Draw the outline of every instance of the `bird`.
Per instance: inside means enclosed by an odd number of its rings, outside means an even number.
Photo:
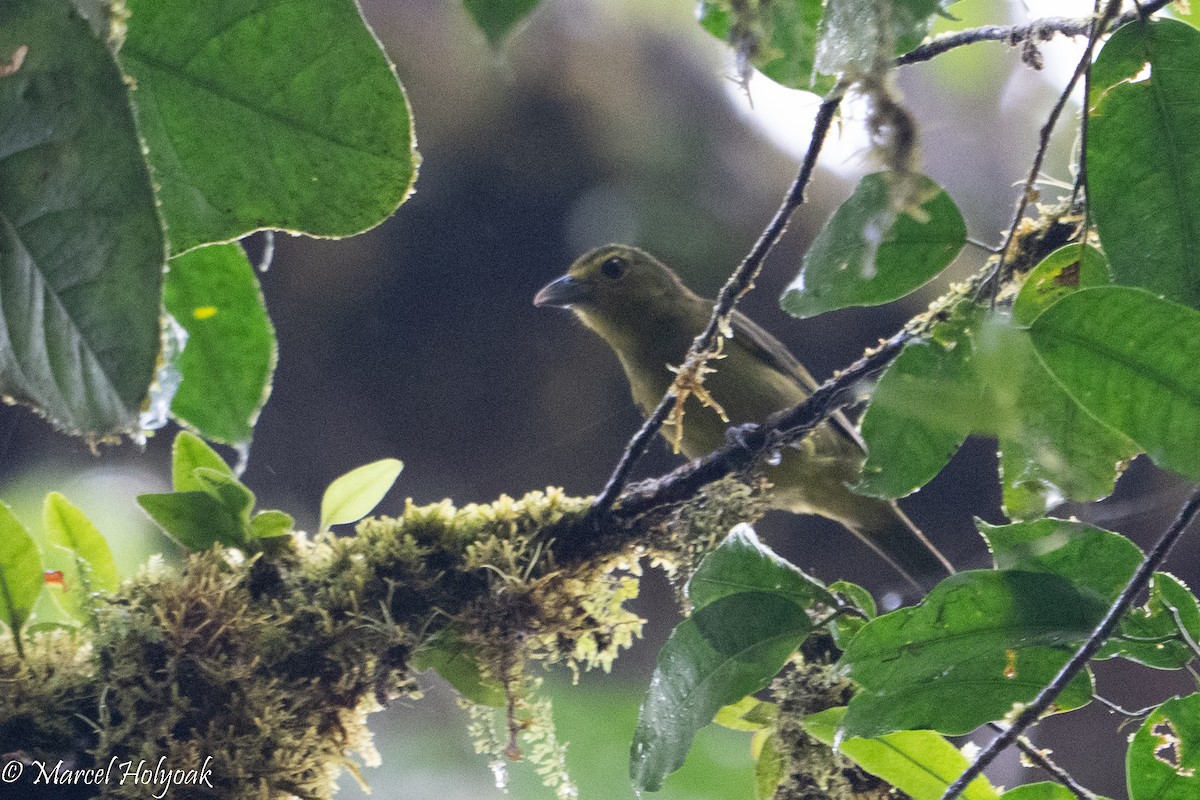
[[[628,379],[633,401],[645,416],[651,414],[676,379],[672,369],[683,361],[693,341],[709,321],[715,303],[693,293],[669,267],[644,250],[626,244],[608,244],[581,255],[562,276],[543,287],[533,299],[534,306],[566,308],[613,349]],[[866,448],[848,420],[841,413],[820,425],[764,469],[771,486],[767,498],[770,507],[829,518],[845,526],[917,588],[925,591],[933,580],[955,572],[951,565],[893,501],[857,495],[849,487],[859,481]],[[780,341],[736,309],[729,320],[733,336],[723,343],[719,357],[710,361],[703,387],[711,397],[711,408],[694,399],[687,399],[679,447],[687,458],[698,458],[724,445],[729,426],[761,422],[773,413],[801,403],[818,384]]]

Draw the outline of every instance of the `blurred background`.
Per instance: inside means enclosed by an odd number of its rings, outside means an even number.
[[[612,240],[639,244],[668,261],[696,291],[712,296],[752,244],[795,174],[819,99],[757,79],[739,87],[731,53],[695,23],[695,0],[545,0],[500,53],[492,50],[456,0],[362,0],[364,13],[393,60],[412,103],[422,164],[415,194],[387,224],[343,242],[279,237],[273,266],[261,279],[281,347],[273,394],[260,419],[245,478],[265,507],[285,509],[311,530],[323,488],[337,475],[376,458],[399,456],[406,469],[380,513],[397,512],[407,495],[420,504],[449,497],[460,504],[557,484],[578,495],[598,491],[639,420],[615,357],[566,312],[532,307],[531,296],[584,250]],[[1031,72],[1005,44],[979,44],[899,73],[901,91],[921,124],[925,171],[957,200],[973,237],[994,246],[1009,220],[1041,126],[1081,49],[1067,41],[1044,45],[1045,71]],[[44,491],[62,490],[111,538],[126,575],[154,552],[176,559],[180,551],[148,526],[133,498],[168,486],[171,431],[163,431],[145,446],[105,447],[98,457],[21,408],[0,407],[0,495],[35,530]],[[790,345],[819,379],[849,362],[916,312],[950,280],[977,271],[986,253],[968,246],[951,271],[909,302],[796,322],[777,303],[813,234],[873,164],[861,131],[862,108],[850,107],[826,150],[808,198],[742,309]],[[626,776],[628,745],[655,654],[678,615],[662,576],[648,574],[636,609],[649,620],[645,637],[607,676],[588,675],[573,689],[559,672],[547,676],[568,758],[584,799],[632,797]],[[363,771],[378,797],[501,797],[483,756],[475,755],[451,693],[429,674],[425,700],[399,703],[372,718],[384,766]],[[961,568],[989,563],[971,517],[1001,521],[994,442],[971,441],[937,480],[904,503],[914,518]],[[886,607],[900,601],[898,581],[845,531],[820,519],[777,515],[758,526],[772,546],[822,579],[848,578],[869,586]],[[1123,797],[1123,719],[1094,704],[1086,711],[1043,725],[1039,741],[1088,786],[1112,797]],[[1186,486],[1139,461],[1105,504],[1060,510],[1132,535],[1143,545],[1170,520]],[[663,798],[750,798],[749,736],[712,728],[702,734],[686,768],[667,782]],[[1098,670],[1100,691],[1129,708],[1188,691],[1188,676],[1105,664]],[[1091,2],[1007,3],[965,0],[952,6],[956,27],[1091,12]],[[1043,197],[1051,201],[1069,181],[1076,105],[1068,111],[1047,163]],[[530,767],[510,768],[512,797],[546,797]],[[1185,541],[1169,566],[1185,580],[1197,579],[1197,546]],[[1042,779],[1012,758],[991,773],[1000,784]],[[678,462],[657,444],[641,472],[658,474]],[[362,792],[347,774],[341,797],[360,797]]]

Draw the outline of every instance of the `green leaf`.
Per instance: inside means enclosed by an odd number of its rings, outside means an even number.
[[[173,416],[191,426],[211,440],[229,444],[245,443],[251,439],[253,426],[270,393],[277,352],[274,331],[268,317],[256,274],[241,246],[237,243],[199,248],[170,260],[164,290],[164,307],[187,333],[187,344],[175,362],[182,379],[170,405]]]
[[[833,78],[816,74],[814,67],[817,29],[823,13],[822,0],[796,0],[788,2],[744,3],[733,0],[700,0],[699,22],[710,34],[732,46],[738,55],[739,63],[751,64],[769,78],[786,87],[823,94],[833,87]]]
[[[705,557],[687,585],[687,595],[694,611],[698,610],[724,597],[743,592],[766,592],[776,594],[793,602],[805,610],[819,603],[834,609],[838,602],[822,584],[776,554],[761,542],[751,526],[743,523],[735,526],[719,546]]]
[[[11,628],[15,639],[20,642],[19,632],[30,614],[44,583],[42,561],[34,541],[6,503],[0,502],[0,619]]]
[[[479,665],[478,651],[462,639],[459,633],[451,628],[443,628],[413,653],[412,666],[418,670],[432,669],[455,688],[463,697],[478,705],[501,708],[507,704],[507,699],[503,686],[493,679],[484,677]]]
[[[1133,288],[1103,287],[1083,290],[1067,296],[1037,318],[1030,329],[1033,344],[1048,369],[1078,403],[1098,419],[1128,436],[1158,464],[1194,479],[1200,478],[1200,450],[1193,445],[1200,439],[1200,361],[1194,357],[1200,350],[1200,313]]]
[[[1044,515],[1048,509],[1065,499],[1086,503],[1109,496],[1117,478],[1139,450],[1133,442],[1087,413],[1049,374],[1033,348],[1028,331],[1012,325],[1006,315],[990,316],[976,338],[976,371],[989,393],[987,411],[975,426],[977,432],[989,432],[998,437],[1004,512],[1012,519],[1028,519]]]
[[[539,4],[540,0],[463,0],[463,5],[477,26],[485,35],[493,48],[499,48],[510,34]]]
[[[1093,67],[1087,143],[1088,196],[1092,215],[1117,283],[1140,286],[1190,306],[1200,306],[1200,272],[1194,256],[1200,248],[1200,31],[1175,20],[1129,23],[1117,31],[1103,47]]]
[[[172,475],[173,487],[177,492],[204,491],[205,485],[193,475],[196,468],[205,468],[222,472],[229,477],[234,477],[233,471],[226,463],[221,456],[199,437],[187,431],[180,431],[173,442],[172,451]]]
[[[1200,794],[1200,721],[1200,693],[1168,700],[1150,715],[1134,736],[1127,753],[1127,782],[1130,800],[1191,800]]]
[[[1051,573],[1067,579],[1079,590],[1090,592],[1101,603],[1112,603],[1144,559],[1141,549],[1125,536],[1081,523],[1051,518],[1028,522],[994,526],[976,519],[976,527],[987,542],[994,559],[996,569]]]
[[[760,731],[772,727],[778,717],[778,707],[775,703],[759,700],[752,696],[747,696],[732,704],[722,707],[714,716],[713,723],[733,730],[748,731]]]
[[[170,235],[172,252],[177,254],[206,243],[230,241],[256,229],[274,228],[328,237],[352,236],[385,220],[410,193],[417,162],[408,103],[388,60],[352,0],[210,0],[127,0],[130,16],[121,61],[137,85],[133,97]]]
[[[241,547],[245,538],[245,531],[239,519],[218,500],[205,491],[187,491],[168,493],[153,493],[138,495],[137,501],[156,523],[184,547],[192,551],[207,550],[217,543],[233,547]]]
[[[825,14],[821,22],[816,61],[818,70],[830,74],[840,74],[849,67],[869,70],[877,59],[881,38],[878,0],[827,0]],[[894,45],[895,52],[902,53],[917,47],[929,32],[933,16],[942,12],[955,0],[891,0],[884,5],[892,28],[888,33]]]
[[[89,594],[95,591],[115,592],[120,585],[120,577],[108,542],[81,510],[60,493],[52,492],[46,496],[43,506],[43,529],[49,542],[71,552],[74,557],[71,561],[74,581],[68,578],[65,598],[72,598],[67,602],[75,606],[79,591]]]
[[[999,800],[1077,800],[1077,795],[1061,784],[1046,781],[1024,785],[1005,792]],[[1095,800],[1108,800],[1105,798],[1097,796]]]
[[[279,510],[267,510],[255,514],[250,521],[250,527],[252,536],[257,539],[267,539],[286,535],[294,529],[294,520],[292,516]]]
[[[1043,311],[1068,294],[1080,289],[1109,284],[1110,280],[1108,265],[1102,253],[1089,245],[1075,243],[1063,246],[1048,255],[1028,273],[1013,304],[1012,311],[1013,319],[1019,324],[1028,325]]]
[[[709,723],[721,708],[765,687],[811,630],[811,622],[803,609],[780,594],[748,591],[725,596],[708,604],[678,625],[660,651],[647,697],[641,707],[631,750],[630,774],[636,788],[658,791],[665,777],[682,765],[697,731]]]
[[[801,723],[807,733],[828,746],[836,746],[840,754],[850,759],[865,771],[882,779],[916,800],[940,800],[946,790],[971,764],[960,750],[938,733],[924,730],[902,731],[871,739],[854,737],[837,742],[837,731],[847,711],[846,707],[835,707],[819,713],[807,715]],[[966,800],[997,800],[999,793],[983,775],[969,784],[961,796]]]
[[[784,776],[784,759],[778,748],[778,737],[774,732],[763,738],[755,763],[755,800],[771,800],[775,795],[776,790]]]
[[[20,67],[0,80],[0,317],[0,393],[35,407],[60,430],[92,437],[134,431],[150,384],[159,348],[159,303],[165,254],[161,224],[130,108],[126,85],[109,52],[66,0],[32,0],[0,4],[0,62]]]
[[[352,470],[333,481],[322,496],[320,530],[326,530],[332,525],[356,522],[374,509],[392,487],[403,468],[402,462],[393,458],[379,460]]]
[[[829,585],[829,591],[847,598],[851,605],[862,611],[866,618],[849,614],[841,614],[831,621],[827,627],[833,637],[835,646],[844,651],[847,644],[869,620],[877,615],[877,609],[874,599],[868,590],[848,581],[840,580]]]
[[[1196,652],[1184,637],[1184,632],[1194,643],[1200,640],[1200,604],[1187,586],[1170,574],[1157,572],[1152,575],[1147,603],[1143,607],[1131,609],[1121,621],[1117,632],[1107,641],[1095,658],[1102,659],[1118,656],[1156,669],[1182,669],[1196,658]]]
[[[1084,640],[1106,612],[1106,605],[1058,575],[1020,571],[969,571],[944,580],[916,607],[900,609],[869,622],[848,645],[840,661],[863,690],[851,700],[844,724],[845,736],[873,737],[899,730],[930,729],[953,735],[964,734],[985,723],[1003,718],[1016,704],[1031,701],[1072,655],[1074,645]],[[1058,698],[1058,710],[1076,708],[1091,701],[1091,675],[1084,670]]]
[[[889,172],[866,175],[850,197],[821,230],[804,257],[802,271],[781,297],[781,306],[795,317],[805,318],[850,306],[873,306],[897,300],[925,284],[951,263],[966,241],[966,226],[956,205],[942,189],[924,176],[914,177],[914,190],[921,201],[918,209],[895,210]]]
[[[245,541],[250,519],[250,515],[255,503],[255,496],[251,490],[235,478],[220,470],[198,467],[193,470],[193,476],[200,485],[202,490],[220,502],[233,518],[238,521],[243,533],[239,538],[239,543]]]
[[[910,342],[882,376],[859,426],[868,451],[861,482],[854,491],[871,496],[890,498],[904,497],[930,481],[949,461],[973,428],[975,411],[982,403],[982,391],[974,375],[969,334],[980,322],[981,311],[971,303],[961,304],[947,322],[936,325],[930,338]]]

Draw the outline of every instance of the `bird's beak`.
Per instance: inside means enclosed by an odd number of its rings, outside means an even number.
[[[564,275],[542,288],[533,299],[534,306],[540,307],[547,306],[565,308],[588,299],[590,295],[590,287],[588,283],[568,275]]]

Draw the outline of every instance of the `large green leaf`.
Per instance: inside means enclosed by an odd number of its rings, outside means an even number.
[[[878,58],[881,43],[890,38],[894,52],[903,53],[919,45],[929,31],[933,15],[943,12],[954,0],[890,0],[882,3],[877,0],[827,0],[821,24],[816,60],[817,68],[828,74],[839,74],[851,66],[863,70],[871,68]],[[890,30],[881,32],[881,26],[890,22]]]
[[[0,393],[30,404],[62,430],[94,436],[132,431],[149,387],[159,346],[159,309],[164,253],[163,236],[125,85],[108,50],[67,0],[33,0],[0,4],[0,62],[18,67],[0,79],[0,296]]]
[[[240,519],[219,500],[206,491],[184,491],[169,493],[151,493],[139,495],[137,501],[156,523],[183,546],[192,551],[202,551],[211,548],[216,543],[234,547],[243,545],[247,538],[247,532]]]
[[[351,0],[127,0],[131,16],[121,61],[135,81],[134,101],[169,231],[172,252],[179,253],[205,243],[228,241],[257,229],[274,228],[332,237],[352,235],[382,222],[408,195],[415,176],[416,156],[407,100],[386,57]]]
[[[513,30],[535,9],[541,0],[463,0],[463,5],[476,24],[485,35],[492,47],[499,47]]]
[[[1200,400],[1200,312],[1159,298],[1143,290],[1123,287],[1103,287],[1078,291],[1062,299],[1036,319],[1030,330],[1033,344],[1048,369],[1078,403],[1098,419],[1126,435],[1160,465],[1197,480],[1200,473]]]
[[[661,649],[648,694],[642,706],[631,749],[630,774],[636,788],[654,791],[660,788],[665,777],[682,765],[697,731],[709,723],[719,709],[765,687],[811,630],[811,623],[805,611],[783,596],[766,592],[742,592],[717,599],[679,624]]]
[[[661,650],[648,694],[642,705],[632,746],[630,772],[636,788],[656,791],[665,777],[682,765],[696,732],[713,720],[719,710],[765,687],[813,629],[806,609],[818,603],[830,605],[836,602],[825,588],[770,551],[747,525],[739,525],[706,557],[686,587],[693,606],[692,615],[677,626]]]
[[[214,441],[231,444],[249,442],[257,417],[269,394],[277,354],[275,337],[253,267],[239,243],[203,247],[171,259],[164,288],[164,306],[187,333],[187,344],[175,362],[182,379],[170,405],[172,414]]]
[[[896,210],[888,172],[865,175],[854,192],[824,226],[805,255],[801,273],[782,295],[781,306],[794,316],[804,318],[844,307],[880,305],[901,298],[927,282],[951,263],[966,241],[966,226],[956,205],[941,188],[925,177],[913,177],[912,193],[921,200],[917,208]]]
[[[823,12],[821,0],[789,0],[785,2],[739,2],[735,0],[700,0],[699,22],[709,33],[731,45],[738,55],[739,62],[752,65],[768,77],[784,86],[823,94],[833,86],[833,79],[815,73],[814,65],[818,26]]]
[[[870,404],[861,421],[861,433],[869,451],[861,481],[854,491],[873,496],[893,498],[905,496],[931,480],[950,460],[971,431],[983,394],[974,375],[969,334],[979,323],[982,313],[971,304],[962,304],[948,322],[937,325],[929,338],[909,342],[880,379]]]
[[[1183,698],[1175,698],[1164,703],[1148,717],[1134,736],[1127,753],[1127,782],[1130,800],[1192,800],[1200,795],[1200,710],[1200,694],[1193,694]]]
[[[1200,31],[1175,20],[1159,20],[1147,23],[1133,22],[1119,29],[1103,47],[1092,70],[1087,147],[1088,193],[1091,210],[1116,282],[1141,286],[1190,306],[1200,306],[1200,268],[1195,257],[1200,248]]]
[[[19,640],[19,632],[30,613],[43,585],[42,561],[34,541],[7,504],[0,502],[0,620],[12,628],[14,637]]]
[[[837,733],[847,709],[843,707],[835,707],[819,713],[807,715],[801,723],[807,733],[828,746],[837,746],[838,752],[868,772],[882,779],[915,800],[940,800],[946,790],[968,767],[970,762],[960,750],[941,735],[932,731],[901,731],[870,739],[853,737],[837,742]],[[997,800],[999,793],[984,776],[980,776],[969,784],[961,796],[966,800]]]
[[[961,573],[942,582],[916,607],[901,609],[870,621],[849,644],[840,660],[863,690],[851,700],[843,727],[846,736],[873,737],[899,730],[930,729],[953,735],[964,734],[987,722],[1003,718],[1017,704],[1030,701],[1053,678],[1070,657],[1074,645],[1083,641],[1102,617],[1107,606],[1059,575],[1020,571],[974,571]],[[1092,690],[1090,674],[1084,670],[1057,699],[1057,709],[1072,709],[1090,702]]]

